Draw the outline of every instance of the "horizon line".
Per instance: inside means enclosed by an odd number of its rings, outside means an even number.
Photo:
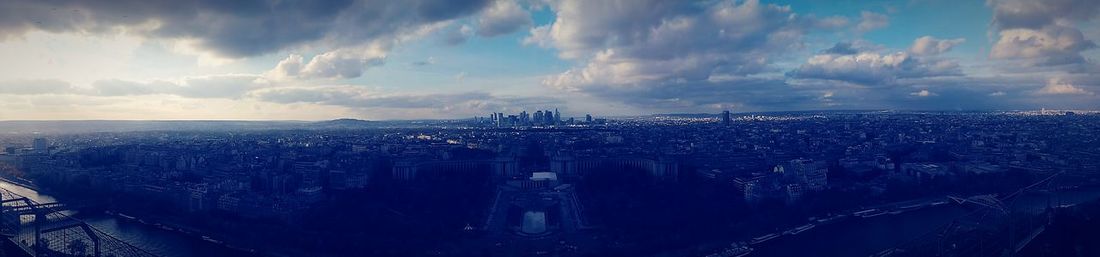
[[[137,122],[298,122],[303,123],[342,120],[352,120],[378,122],[402,122],[425,121],[455,121],[468,120],[475,117],[486,118],[485,115],[461,118],[435,118],[413,119],[369,119],[346,117],[313,120],[277,119],[0,119],[0,122],[56,122],[60,121],[75,122],[111,121],[116,122],[128,121]],[[1039,109],[982,109],[960,110],[931,110],[909,109],[855,109],[833,110],[820,109],[814,110],[761,111],[729,112],[733,114],[779,113],[816,112],[1006,112],[1045,111],[1083,111],[1096,112],[1100,110],[1086,109],[1051,109],[1041,108]],[[626,115],[608,115],[599,117],[612,118],[631,118],[647,116],[674,115],[721,115],[722,112],[713,113],[701,112],[690,113],[686,112],[683,113],[661,113]],[[582,116],[568,116],[573,118],[584,117]]]

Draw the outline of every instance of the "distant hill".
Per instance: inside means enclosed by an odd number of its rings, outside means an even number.
[[[382,123],[378,121],[361,120],[357,119],[343,118],[344,119],[339,119],[324,121],[313,122],[306,127],[311,128],[355,128],[376,127]]]
[[[812,114],[835,113],[853,113],[876,112],[880,110],[807,110],[805,111],[768,111],[746,112],[732,112],[731,114],[735,116],[754,115],[801,115]],[[687,118],[713,118],[721,116],[721,112],[715,113],[672,113],[656,114],[632,116],[611,117],[614,118],[647,118],[664,117]]]
[[[250,121],[222,120],[182,120],[160,121],[122,120],[69,120],[47,121],[0,121],[0,133],[35,133],[58,134],[106,132],[157,131],[221,131],[244,130],[316,129],[343,129],[376,128],[386,124],[394,127],[394,122],[373,121],[354,119],[338,119],[312,122],[308,121]]]
[[[219,131],[234,130],[254,130],[299,128],[306,122],[296,121],[204,121],[200,120],[190,121],[142,121],[120,120],[61,120],[57,121],[0,121],[0,131],[7,133],[41,133],[54,134],[77,133],[110,132],[153,131],[178,131],[201,130]]]

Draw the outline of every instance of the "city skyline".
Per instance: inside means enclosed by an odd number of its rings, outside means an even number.
[[[134,0],[0,0],[0,235],[0,256],[42,257],[495,256],[652,256],[769,257],[773,256],[982,257],[1100,256],[1100,91],[1100,0]]]
[[[981,110],[1100,109],[1100,68],[1096,40],[1100,40],[1100,2],[1081,0],[1028,1],[1016,0],[966,1],[847,1],[842,3],[792,0],[760,1],[601,1],[545,0],[246,2],[237,3],[132,1],[108,2],[14,0],[0,3],[5,17],[0,24],[0,88],[0,120],[324,120],[344,118],[375,120],[456,119],[499,113],[517,113],[529,109],[560,109],[568,118],[592,114],[619,116],[679,113],[764,112],[820,110]]]
[[[696,256],[719,257],[776,256],[1059,256],[1098,253],[1095,215],[1100,209],[1100,187],[1097,139],[1099,111],[930,112],[868,111],[658,116],[644,118],[563,120],[552,110],[543,110],[532,115],[495,113],[489,118],[457,120],[393,122],[341,120],[316,122],[74,121],[0,122],[0,181],[5,221],[33,215],[33,221],[0,223],[3,231],[15,231],[0,250],[18,256],[392,256]]]

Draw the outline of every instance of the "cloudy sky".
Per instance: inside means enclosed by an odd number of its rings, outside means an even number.
[[[201,1],[119,0],[0,0],[0,120],[87,119],[246,119],[315,120],[347,117],[375,119],[464,118],[488,113],[560,108],[566,116],[673,113],[849,109],[947,110],[1030,109],[1100,109],[1100,0],[996,0],[822,1],[808,0],[746,1],[602,0],[355,0],[309,1],[277,0]]]

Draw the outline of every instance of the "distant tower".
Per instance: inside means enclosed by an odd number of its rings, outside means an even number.
[[[591,115],[590,114],[586,114],[585,119],[586,123],[592,123],[593,119]]]
[[[731,116],[730,111],[726,110],[722,112],[722,124],[725,126],[730,126],[731,124]]]
[[[554,115],[554,120],[553,120],[555,124],[561,122],[561,117],[560,113],[557,108],[555,108]]]
[[[39,152],[44,152],[48,151],[48,143],[46,139],[44,138],[35,138],[33,141],[33,147],[34,151]]]

